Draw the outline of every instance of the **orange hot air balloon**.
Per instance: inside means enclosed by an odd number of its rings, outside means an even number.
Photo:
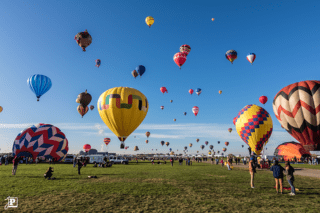
[[[214,21],[216,19],[212,18],[211,20]]]
[[[149,131],[144,134],[148,137],[147,138],[150,136],[150,132]]]
[[[223,93],[221,92],[223,91],[219,90],[219,94]]]
[[[168,142],[166,142],[165,145],[168,146],[171,144]]]
[[[228,146],[229,144],[229,142],[225,142],[225,145]]]

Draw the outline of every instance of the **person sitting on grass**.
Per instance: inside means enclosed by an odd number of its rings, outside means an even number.
[[[49,167],[45,174],[44,175],[45,180],[47,177],[48,179],[49,180],[50,180],[52,176],[53,171],[54,172],[52,167]]]
[[[283,187],[283,172],[285,169],[280,165],[279,164],[277,160],[276,160],[274,165],[270,168],[270,171],[273,171],[273,175],[275,179],[276,185],[276,190],[278,194],[278,184],[280,184],[280,190],[282,195]]]
[[[95,162],[94,161],[94,166],[92,167],[97,167],[97,163]]]

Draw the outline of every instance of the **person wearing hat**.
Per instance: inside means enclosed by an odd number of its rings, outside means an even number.
[[[254,173],[256,173],[256,171],[254,161],[254,157],[251,157],[250,159],[249,166],[249,170],[251,177],[251,188],[254,188]]]
[[[276,160],[274,165],[270,168],[270,171],[273,171],[273,175],[275,179],[276,185],[276,190],[278,194],[278,184],[280,184],[280,190],[282,195],[283,187],[283,180],[282,182],[283,176],[283,172],[285,169],[280,165],[279,164],[277,160]]]

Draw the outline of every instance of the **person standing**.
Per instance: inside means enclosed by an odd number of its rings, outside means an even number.
[[[232,170],[231,167],[232,163],[232,159],[230,156],[228,160],[227,159],[227,164],[228,170]]]
[[[219,161],[218,157],[215,158],[216,164],[217,166],[219,162]]]
[[[15,175],[16,173],[19,162],[19,159],[16,155],[15,158],[13,160],[13,166],[12,175]]]
[[[28,163],[28,157],[24,158],[26,159],[26,166]]]
[[[291,191],[290,195],[293,196],[296,194],[294,185],[293,184],[294,178],[293,174],[294,172],[294,168],[292,167],[288,161],[285,164],[285,172],[287,179],[288,182],[291,187]]]
[[[78,175],[80,175],[80,171],[82,167],[82,163],[79,159],[77,163],[78,167]]]
[[[276,160],[274,165],[270,168],[270,171],[273,171],[273,175],[275,179],[276,185],[276,189],[277,193],[279,192],[278,187],[279,183],[280,185],[280,190],[282,195],[283,187],[283,172],[285,169],[280,165],[279,164],[277,160]]]
[[[37,156],[35,160],[36,165],[37,165],[39,160]]]
[[[249,172],[251,176],[251,188],[254,188],[254,173],[256,173],[256,170],[254,162],[254,158],[252,157],[251,156],[249,163]]]
[[[174,159],[171,157],[170,161],[173,168]]]
[[[76,157],[74,157],[73,160],[73,167],[77,166],[76,165]]]
[[[220,162],[223,168],[224,165],[224,162],[222,157]]]

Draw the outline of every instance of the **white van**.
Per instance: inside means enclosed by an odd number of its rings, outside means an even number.
[[[103,158],[106,156],[100,155],[89,155],[85,157],[89,157],[89,163],[95,163],[93,162],[99,163],[103,163],[104,162]]]
[[[128,164],[128,159],[121,158],[123,157],[121,156],[116,156],[118,157],[114,156],[109,156],[109,159],[110,163],[115,164]]]

